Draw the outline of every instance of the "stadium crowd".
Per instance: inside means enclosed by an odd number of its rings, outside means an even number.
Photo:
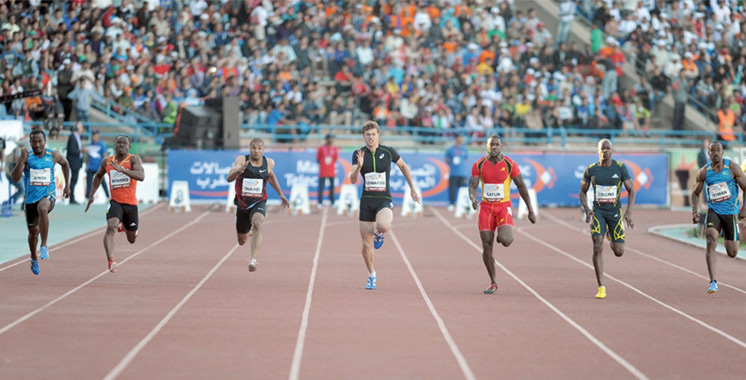
[[[193,0],[128,0],[0,1],[0,90],[4,96],[40,89],[41,94],[0,103],[0,116],[39,119],[63,111],[66,119],[89,120],[90,105],[110,99],[124,116],[137,113],[151,120],[173,124],[180,104],[198,104],[206,98],[240,96],[245,124],[280,126],[300,136],[313,124],[356,125],[369,118],[392,130],[402,126],[466,129],[476,137],[495,127],[539,129],[567,127],[645,131],[649,126],[652,113],[665,94],[672,93],[675,104],[674,130],[683,125],[683,105],[693,97],[719,113],[717,117],[739,128],[746,119],[746,112],[742,112],[746,58],[743,9],[737,0],[559,0],[559,29],[550,31],[531,8],[525,13],[515,8],[512,0],[443,0],[439,1],[357,0],[345,1]],[[568,40],[570,25],[579,17],[586,17],[594,24],[589,44]],[[628,60],[645,73],[631,89],[619,86],[623,63]]]

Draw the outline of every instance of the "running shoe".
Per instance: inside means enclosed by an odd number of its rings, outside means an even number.
[[[492,283],[490,286],[490,287],[483,291],[484,294],[493,294],[497,291],[498,287],[496,283]]]
[[[40,268],[38,260],[31,260],[31,264],[30,266],[31,270],[34,275],[38,275],[40,272]]]
[[[605,299],[606,297],[606,291],[605,286],[600,286],[598,290],[598,292],[595,297],[598,299]]]
[[[712,294],[718,291],[718,287],[717,282],[716,280],[712,280],[710,283],[709,289],[708,290],[708,294]]]
[[[377,277],[374,277],[370,276],[367,281],[366,286],[365,288],[368,290],[375,290],[376,288],[376,281]]]
[[[250,272],[253,272],[257,270],[257,266],[258,264],[256,259],[254,257],[252,260],[251,258],[248,268]]]
[[[109,260],[108,265],[109,271],[112,273],[116,272],[118,265],[114,260]]]
[[[49,254],[48,249],[46,246],[42,246],[40,250],[40,256],[41,260],[44,260],[49,259]]]
[[[384,234],[382,233],[374,236],[374,248],[376,249],[380,249],[384,242]]]

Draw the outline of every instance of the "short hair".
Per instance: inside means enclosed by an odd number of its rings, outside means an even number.
[[[501,137],[497,134],[492,134],[487,138],[487,142],[489,143],[494,139],[500,140],[501,143],[502,141]]]
[[[120,134],[116,137],[115,141],[122,137],[127,139],[127,141],[131,143],[131,141],[129,137],[130,136],[128,136],[124,134]]]
[[[374,121],[370,120],[366,122],[365,122],[362,127],[362,131],[363,135],[366,131],[373,129],[377,129],[380,134],[380,128],[378,123]]]
[[[29,139],[31,139],[32,136],[37,134],[41,134],[43,137],[45,141],[46,139],[46,135],[42,128],[33,128],[29,135]]]
[[[714,141],[711,141],[708,147],[708,149],[716,145],[718,145],[722,147],[723,146],[721,142],[717,140],[712,140]]]
[[[250,145],[257,144],[261,144],[263,147],[264,143],[263,140],[260,138],[253,138],[250,142],[249,146]]]

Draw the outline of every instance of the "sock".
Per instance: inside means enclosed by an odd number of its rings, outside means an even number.
[[[371,277],[376,278],[377,276],[376,277],[376,272],[374,271],[369,273],[369,277]]]
[[[377,229],[378,228],[374,228],[373,232],[374,236],[376,236],[380,235],[380,234]]]

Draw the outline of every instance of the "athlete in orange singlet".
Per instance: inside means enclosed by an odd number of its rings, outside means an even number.
[[[126,232],[127,239],[131,244],[135,243],[139,224],[136,193],[137,181],[144,181],[144,171],[141,160],[137,155],[129,154],[130,142],[127,136],[121,135],[116,138],[115,149],[115,155],[103,160],[94,177],[85,212],[87,212],[94,199],[95,190],[99,188],[105,174],[109,174],[111,197],[106,215],[107,223],[107,228],[104,238],[104,246],[108,260],[109,270],[114,273],[117,268],[117,264],[114,260],[113,254],[114,250],[114,235],[120,222]]]
[[[491,280],[491,286],[483,292],[487,294],[493,294],[497,289],[495,278],[495,268],[493,254],[493,242],[495,238],[495,230],[497,229],[497,242],[508,248],[514,239],[513,230],[512,208],[510,194],[511,181],[515,182],[521,197],[528,207],[528,218],[531,223],[535,223],[536,218],[529,198],[529,194],[518,165],[510,158],[502,154],[502,141],[498,135],[491,135],[487,141],[487,155],[474,163],[469,183],[469,196],[475,211],[479,208],[479,216],[478,223],[483,249],[483,260]],[[477,198],[477,186],[482,182],[482,199],[480,204]]]

